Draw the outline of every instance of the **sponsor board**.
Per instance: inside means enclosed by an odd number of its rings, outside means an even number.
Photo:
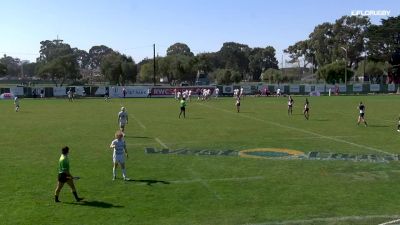
[[[66,92],[66,88],[64,87],[54,87],[53,90],[53,95],[56,97],[66,96],[67,95]]]
[[[325,92],[325,85],[316,85],[315,87],[315,91],[321,93]]]
[[[292,93],[299,93],[300,91],[300,86],[298,85],[290,85],[289,88],[289,92]]]
[[[339,89],[339,92],[341,92],[345,93],[347,90],[347,86],[345,85],[338,85]]]
[[[395,92],[396,91],[395,86],[395,84],[388,84],[388,91],[391,92]]]
[[[380,91],[380,84],[370,84],[370,91],[372,92],[376,92]]]
[[[310,93],[311,91],[311,86],[310,85],[306,85],[304,86],[305,90],[304,88],[305,92],[306,93]]]
[[[181,93],[186,90],[191,90],[192,92],[192,96],[198,95],[199,91],[201,93],[202,90],[205,89],[210,89],[210,94],[214,93],[214,91],[215,87],[211,87],[207,86],[209,87],[153,87],[151,90],[152,97],[173,97],[175,94],[175,92],[181,92]],[[146,97],[147,95],[147,88],[146,90]],[[224,88],[225,90],[225,85]]]
[[[362,85],[360,84],[353,84],[353,92],[362,92]]]
[[[20,96],[24,95],[24,91],[23,87],[11,87],[10,90],[11,93],[16,96]]]
[[[109,91],[110,97],[115,98],[120,98],[124,97],[124,89],[125,91],[125,97],[129,98],[134,97],[147,97],[148,88],[149,89],[151,89],[151,87],[147,86],[127,86],[125,87],[118,86],[114,87],[109,87]]]
[[[0,95],[0,99],[13,99],[14,97],[13,93],[4,93]]]

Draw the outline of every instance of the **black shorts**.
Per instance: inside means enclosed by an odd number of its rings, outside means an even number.
[[[181,109],[180,107],[181,111],[185,111],[185,107],[181,107]]]
[[[308,112],[309,110],[309,108],[305,108],[305,112]]]
[[[63,183],[67,182],[68,178],[68,175],[65,173],[59,173],[58,176],[58,181],[62,183]]]
[[[240,103],[236,103],[236,106],[240,106]]]
[[[360,113],[359,116],[360,118],[364,118],[364,113]]]

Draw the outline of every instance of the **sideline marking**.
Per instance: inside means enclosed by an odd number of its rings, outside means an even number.
[[[389,221],[384,223],[378,224],[381,225],[388,225],[393,224],[399,222],[400,222],[400,219],[396,219],[398,220]]]
[[[326,139],[332,140],[338,142],[344,143],[361,148],[364,148],[373,151],[384,153],[390,155],[392,155],[392,153],[387,152],[383,150],[364,145],[359,144],[348,141],[345,140],[332,137],[323,135],[310,131],[305,130],[300,128],[293,127],[265,120],[253,117],[252,117],[237,113],[234,113],[230,111],[216,107],[213,107],[200,103],[197,104],[213,109],[214,109],[232,114],[246,118],[256,120],[261,122],[279,127],[293,130],[309,134]]]
[[[164,143],[157,137],[155,139],[162,147],[167,148],[169,147]]]
[[[146,129],[146,128],[142,122],[141,124],[141,121],[136,118],[132,113],[131,115],[133,118],[139,125],[141,127],[144,129]]]
[[[257,223],[246,223],[246,225],[275,225],[296,224],[312,223],[325,222],[335,222],[339,221],[356,220],[374,219],[385,218],[389,218],[400,217],[399,215],[369,215],[365,216],[351,216],[337,217],[321,218],[317,218],[306,220],[297,220],[279,221],[275,222]],[[385,225],[383,224],[378,224],[381,225]]]

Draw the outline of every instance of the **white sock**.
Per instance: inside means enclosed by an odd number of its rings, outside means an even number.
[[[122,169],[122,173],[124,178],[126,178],[126,169]]]
[[[116,177],[116,170],[117,169],[113,168],[113,177]]]

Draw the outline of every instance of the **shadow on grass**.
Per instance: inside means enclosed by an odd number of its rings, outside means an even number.
[[[378,127],[376,128],[383,127],[391,127],[387,125],[370,125],[370,124],[367,126],[372,127]],[[360,125],[361,125],[361,124],[360,123]],[[363,124],[362,123],[362,125],[363,125]]]
[[[150,137],[144,136],[127,136],[126,134],[125,138],[141,139],[152,139]]]
[[[170,184],[170,182],[166,181],[158,180],[144,179],[138,180],[132,179],[127,182],[135,182],[142,183],[146,183],[146,185],[153,186],[151,185],[159,183],[164,184]]]
[[[84,200],[79,202],[65,203],[66,204],[77,205],[81,206],[85,206],[101,208],[123,208],[123,206],[115,205],[111,203],[100,201],[90,201]]]
[[[314,121],[324,122],[329,121],[331,120],[327,119],[314,119]]]

